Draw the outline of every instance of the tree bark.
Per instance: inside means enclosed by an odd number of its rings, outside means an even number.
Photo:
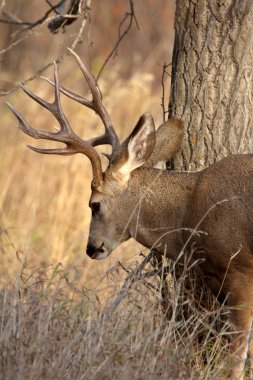
[[[253,152],[253,110],[252,105],[253,65],[253,0],[177,0],[175,20],[175,39],[172,66],[172,78],[169,114],[181,116],[185,123],[185,136],[181,153],[176,157],[176,168],[180,167],[186,170],[194,170],[208,166],[221,158],[230,154]]]

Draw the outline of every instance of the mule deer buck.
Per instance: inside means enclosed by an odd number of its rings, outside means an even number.
[[[253,338],[250,344],[253,304],[253,286],[251,282],[253,277],[253,154],[231,155],[201,171],[193,173],[170,172],[153,167],[164,167],[164,162],[173,156],[180,148],[183,132],[183,123],[181,119],[172,116],[156,133],[152,117],[148,112],[141,116],[135,128],[126,140],[121,144],[102,101],[101,94],[95,80],[76,53],[69,50],[79,66],[89,86],[92,96],[90,100],[59,86],[57,68],[55,64],[54,80],[55,98],[53,103],[46,102],[21,85],[25,93],[52,113],[59,122],[60,130],[55,133],[51,133],[33,129],[13,106],[8,105],[18,120],[20,129],[28,135],[36,139],[45,139],[65,143],[65,147],[57,149],[44,149],[28,146],[38,153],[66,155],[81,153],[87,156],[91,163],[93,174],[91,198],[89,204],[92,214],[87,250],[87,254],[93,259],[102,259],[107,257],[118,245],[132,237],[147,248],[154,249],[161,255],[165,254],[173,260],[179,260],[191,253],[193,261],[198,261],[196,268],[216,296],[223,294],[232,308],[231,315],[231,322],[236,331],[231,340],[231,348],[233,355],[230,379],[242,379],[247,352],[253,368]],[[83,140],[73,132],[62,110],[60,102],[60,93],[64,94],[96,112],[104,124],[105,134],[89,140]],[[108,168],[103,173],[100,158],[94,146],[108,144],[112,147]],[[192,242],[195,248],[193,254],[191,248]]]

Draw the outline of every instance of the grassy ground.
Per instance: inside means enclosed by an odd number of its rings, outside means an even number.
[[[0,379],[100,379],[216,379],[226,373],[228,364],[225,359],[227,350],[227,325],[220,321],[224,311],[214,303],[208,312],[195,302],[191,291],[185,291],[183,286],[185,275],[172,287],[173,270],[170,279],[170,304],[171,317],[169,321],[164,317],[161,306],[160,283],[158,278],[136,282],[113,313],[108,306],[118,292],[125,274],[118,262],[130,269],[136,267],[142,247],[132,241],[121,246],[106,261],[94,262],[85,255],[90,216],[89,204],[91,172],[87,158],[79,156],[66,158],[41,156],[24,148],[31,140],[14,127],[16,122],[5,106],[1,104],[0,177],[0,242],[1,256],[0,279]],[[157,124],[161,123],[160,96],[159,90],[152,90],[153,79],[149,74],[137,73],[130,80],[124,81],[118,77],[116,69],[111,75],[110,82],[102,81],[103,98],[121,138],[126,137],[142,113],[148,111],[152,113]],[[63,98],[64,109],[75,131],[86,138],[98,133],[102,128],[95,115],[70,101]],[[32,125],[45,130],[56,124],[50,115],[17,91],[8,100],[21,111]],[[43,97],[50,98],[53,90],[48,86],[41,87],[38,80],[32,87]],[[71,70],[72,81],[77,83],[79,74]],[[48,144],[34,142],[41,146]]]
[[[179,281],[171,294],[170,304],[172,312],[170,321],[164,318],[160,303],[159,282],[137,282],[112,314],[108,308],[103,307],[96,292],[87,288],[85,282],[75,278],[75,271],[57,265],[45,271],[41,270],[33,271],[24,265],[17,275],[13,286],[2,290],[0,295],[1,315],[1,338],[0,373],[3,379],[127,379],[217,379],[226,373],[229,364],[224,359],[227,349],[225,336],[227,331],[226,324],[221,323],[221,311],[216,304],[211,313],[197,308],[190,294],[184,294],[182,290],[183,281]],[[110,273],[111,285],[106,287],[108,301],[113,296],[120,278],[115,267]],[[217,322],[219,322],[219,332],[217,332]],[[187,304],[188,313],[184,313]]]

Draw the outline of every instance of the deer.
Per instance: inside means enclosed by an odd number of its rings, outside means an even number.
[[[64,143],[65,147],[44,149],[27,145],[37,153],[63,155],[84,154],[90,161],[92,169],[91,195],[89,205],[92,213],[86,253],[91,259],[100,260],[108,257],[115,248],[132,237],[142,245],[173,260],[180,260],[188,256],[197,263],[194,267],[217,298],[222,294],[231,308],[230,323],[234,330],[231,339],[232,360],[229,378],[233,380],[243,379],[245,363],[248,354],[251,364],[251,378],[253,378],[253,341],[251,331],[253,315],[253,286],[251,282],[253,277],[253,154],[230,155],[202,170],[194,172],[167,171],[165,163],[180,150],[184,132],[183,120],[176,115],[172,116],[156,130],[152,116],[147,112],[142,115],[128,137],[121,144],[102,100],[101,92],[95,79],[81,59],[73,50],[69,49],[70,54],[75,60],[88,84],[91,95],[91,100],[59,85],[57,65],[54,65],[54,81],[47,79],[54,87],[55,97],[53,103],[48,103],[21,84],[22,90],[31,98],[52,113],[59,123],[60,129],[56,132],[48,132],[35,129],[29,125],[23,116],[11,104],[6,103],[17,119],[22,132],[35,139],[44,139]],[[65,116],[60,103],[61,93],[66,96],[93,110],[100,118],[104,126],[104,134],[85,140],[75,134]],[[111,154],[107,155],[109,161],[106,171],[102,171],[101,159],[95,147],[99,145],[111,145]]]

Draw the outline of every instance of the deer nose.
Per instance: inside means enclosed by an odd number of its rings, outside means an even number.
[[[96,254],[99,253],[103,253],[104,251],[103,244],[104,246],[103,242],[99,248],[97,248],[91,244],[88,244],[86,250],[87,255],[91,258],[95,258]]]
[[[86,250],[87,255],[92,258],[94,254],[96,249],[93,245],[89,244],[88,243]]]

